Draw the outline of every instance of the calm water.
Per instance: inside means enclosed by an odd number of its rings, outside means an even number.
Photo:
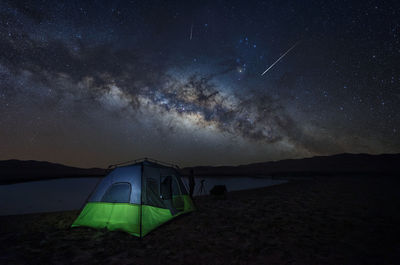
[[[63,179],[38,181],[7,185],[0,185],[0,215],[6,215],[30,213],[60,211],[80,209],[100,179],[98,178],[65,178]],[[286,180],[251,178],[196,178],[195,195],[208,194],[210,189],[215,185],[226,185],[228,191],[257,188],[280,184],[286,182]],[[204,180],[203,185],[203,189],[201,192],[201,180]],[[187,178],[183,180],[187,186]]]

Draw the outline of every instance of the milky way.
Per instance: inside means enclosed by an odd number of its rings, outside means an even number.
[[[227,1],[213,2],[133,1],[109,4],[105,2],[87,3],[68,1],[50,4],[45,1],[7,1],[0,4],[0,126],[0,159],[14,158],[47,160],[81,166],[100,166],[144,156],[149,156],[186,165],[201,164],[232,164],[348,152],[366,152],[370,153],[399,152],[400,72],[400,23],[397,4],[355,3],[350,7],[346,3],[306,5],[289,2],[257,2],[247,3]],[[303,42],[264,76],[259,75],[300,38]]]

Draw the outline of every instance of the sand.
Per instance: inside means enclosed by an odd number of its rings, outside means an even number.
[[[196,198],[198,211],[180,217],[160,227],[142,239],[134,237],[122,232],[114,232],[84,228],[68,228],[78,213],[77,211],[0,217],[0,264],[268,264],[400,264],[400,181],[392,178],[341,177],[330,177],[299,181],[255,190],[230,192],[225,200],[206,196]]]

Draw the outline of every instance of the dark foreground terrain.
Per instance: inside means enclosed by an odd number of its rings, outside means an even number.
[[[196,199],[198,211],[178,218],[154,231],[141,240],[137,238],[121,232],[100,231],[87,228],[68,228],[79,212],[69,212],[0,217],[0,264],[176,264],[371,264],[400,264],[400,181],[390,178],[347,178],[316,178],[255,190],[229,193],[226,200],[220,200],[206,196]]]

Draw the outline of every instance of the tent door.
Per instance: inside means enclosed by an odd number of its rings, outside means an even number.
[[[171,212],[172,216],[184,210],[184,202],[182,196],[182,194],[179,187],[179,184],[175,176],[167,175],[169,176],[161,176],[161,181],[160,190],[161,196],[164,201],[164,203]]]
[[[180,188],[180,186],[176,177],[174,175],[172,178],[172,194],[173,206],[179,211],[183,211],[184,209],[184,202]]]

